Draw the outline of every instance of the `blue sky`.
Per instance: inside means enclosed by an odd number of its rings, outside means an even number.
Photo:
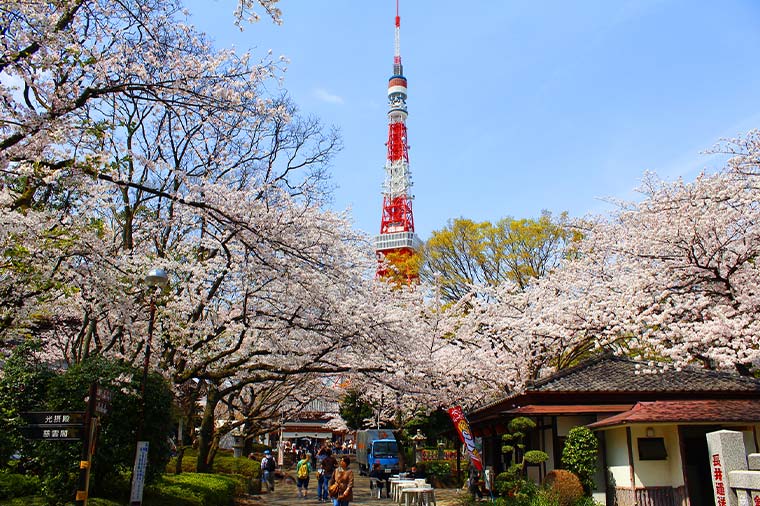
[[[479,221],[538,216],[542,210],[579,216],[611,210],[601,197],[637,199],[634,189],[646,169],[666,179],[692,178],[702,170],[714,168],[721,160],[699,154],[723,137],[732,137],[760,126],[760,67],[757,63],[757,49],[760,45],[760,3],[755,0],[576,0],[572,1],[432,0],[401,0],[401,53],[409,88],[409,136],[416,230],[423,240],[459,216]],[[265,19],[241,32],[232,25],[233,2],[227,0],[189,0],[193,23],[210,35],[218,47],[251,48],[262,56],[268,49],[289,59],[284,85],[302,112],[340,128],[345,146],[332,163],[335,209],[351,208],[356,227],[373,235],[379,231],[387,131],[386,86],[392,70],[395,0],[280,0],[284,24],[277,26]]]

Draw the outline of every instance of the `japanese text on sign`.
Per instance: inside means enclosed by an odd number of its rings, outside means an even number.
[[[69,433],[68,429],[45,429],[42,433],[43,439],[52,439],[67,438],[69,437]]]
[[[725,493],[726,495],[724,480],[724,475],[719,454],[713,454],[711,460],[713,477],[715,486],[716,500],[716,506],[726,506],[726,500]]]
[[[140,441],[138,444],[137,452],[134,465],[132,486],[130,503],[142,503],[143,490],[144,486],[145,474],[147,466],[149,445],[147,441]]]

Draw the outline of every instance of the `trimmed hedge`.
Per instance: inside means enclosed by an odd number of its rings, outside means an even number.
[[[0,472],[0,499],[7,499],[32,495],[36,494],[40,488],[40,481],[38,477]]]
[[[15,499],[0,500],[0,506],[49,506],[50,503],[44,497],[37,495],[33,496],[28,496],[13,498]],[[88,506],[123,506],[124,503],[122,503],[106,499],[98,498],[88,498]],[[73,504],[73,497],[72,501],[66,504]]]
[[[186,473],[179,475],[169,475],[161,477],[156,483],[145,487],[143,502],[144,506],[232,506],[237,491],[242,490],[246,479],[241,476],[231,476],[207,474]],[[46,506],[50,503],[41,495],[27,496],[4,500],[0,500],[0,506]],[[90,506],[120,506],[125,503],[101,498],[92,498],[87,501]],[[123,497],[128,498],[128,494]]]
[[[240,481],[234,477],[218,475],[193,473],[184,473],[180,475],[165,475],[155,484],[145,488],[143,505],[148,506],[232,506],[236,491],[240,485]]]
[[[458,487],[462,486],[462,480],[457,476],[456,469],[456,461],[444,460],[430,460],[415,463],[417,466],[431,482],[436,482],[440,486],[449,487],[453,486]],[[464,460],[460,462],[462,478],[468,475],[468,465]]]
[[[260,493],[261,489],[261,470],[259,461],[242,457],[237,458],[223,454],[217,454],[214,460],[213,467],[213,473],[228,475],[241,478],[236,478],[238,485],[237,493],[240,495],[244,493]],[[197,467],[197,454],[193,453],[185,454],[182,461],[182,473],[194,473]],[[173,475],[176,465],[176,459],[172,458],[166,468],[166,472]]]
[[[49,503],[43,497],[39,496],[25,496],[11,499],[0,500],[0,506],[48,506]]]

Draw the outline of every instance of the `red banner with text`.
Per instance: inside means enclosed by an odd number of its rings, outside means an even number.
[[[483,471],[483,465],[481,456],[476,444],[468,422],[460,406],[456,406],[448,410],[449,415],[459,435],[460,439],[465,446],[468,454],[472,463],[479,471]]]

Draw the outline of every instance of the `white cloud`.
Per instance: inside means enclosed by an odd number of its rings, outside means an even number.
[[[324,102],[336,104],[340,104],[344,103],[343,97],[336,95],[332,94],[326,90],[321,88],[318,88],[313,91],[313,95],[319,100]]]

